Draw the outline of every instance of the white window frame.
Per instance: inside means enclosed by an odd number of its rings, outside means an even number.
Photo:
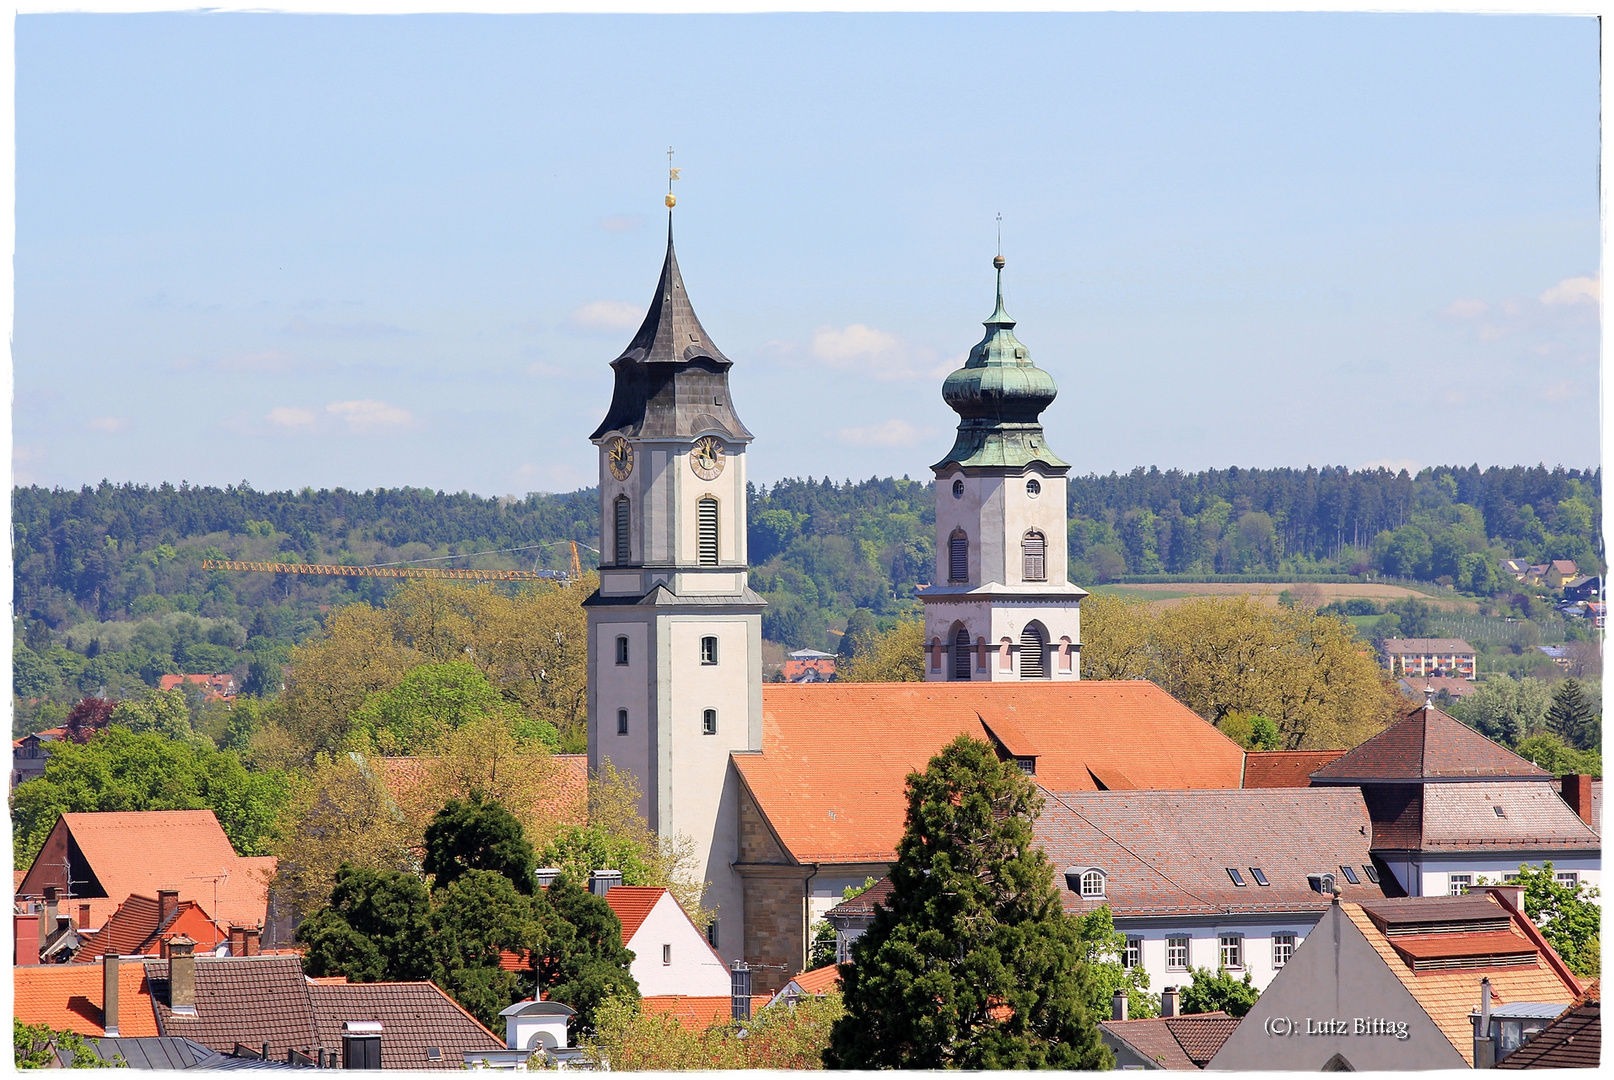
[[[1143,943],[1144,938],[1136,936],[1128,936],[1122,951],[1122,969],[1130,970],[1142,966]]]
[[[1473,874],[1448,874],[1448,896],[1455,896],[1462,895],[1473,887]]]
[[[1083,872],[1080,879],[1081,896],[1085,898],[1092,897],[1104,897],[1106,893],[1106,878],[1102,871],[1095,869],[1090,869]]]
[[[1291,932],[1280,932],[1274,934],[1272,939],[1273,961],[1274,970],[1281,970],[1292,957],[1296,944],[1297,935]]]
[[[1244,969],[1244,935],[1237,933],[1226,933],[1218,936],[1218,956],[1221,967],[1231,971]],[[1228,963],[1229,954],[1234,962]]]
[[[1580,875],[1578,871],[1555,871],[1555,881],[1558,885],[1575,888],[1578,888],[1580,883]]]
[[[1166,937],[1166,970],[1183,971],[1188,970],[1191,962],[1191,937],[1183,935],[1175,935]],[[1181,962],[1173,962],[1174,951],[1181,950]]]

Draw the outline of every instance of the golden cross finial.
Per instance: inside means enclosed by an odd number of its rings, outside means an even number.
[[[672,190],[672,183],[679,178],[680,169],[672,167],[672,163],[674,151],[673,147],[669,146],[668,152],[669,164],[669,187],[665,202],[669,210],[674,207],[676,200]]]

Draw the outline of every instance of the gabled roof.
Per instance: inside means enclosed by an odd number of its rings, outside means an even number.
[[[1383,648],[1387,654],[1409,654],[1413,655],[1432,654],[1475,653],[1474,647],[1465,640],[1446,638],[1400,638],[1384,640]]]
[[[1129,1047],[1140,1057],[1168,1070],[1185,1071],[1202,1069],[1240,1022],[1221,1011],[1168,1018],[1151,1018],[1101,1021],[1101,1028],[1113,1038]]]
[[[504,1041],[496,1036],[431,981],[418,982],[342,984],[316,984],[308,986],[318,1035],[317,1044],[333,1050],[342,1046],[342,1024],[348,1021],[379,1021],[382,1025],[382,1069],[462,1069],[464,1052],[485,1052],[505,1049]],[[435,1061],[429,1056],[430,1047],[440,1051]]]
[[[237,1042],[256,1048],[269,1043],[269,1057],[284,1060],[288,1049],[306,1051],[318,1044],[309,992],[298,956],[261,956],[222,958],[200,957],[195,958],[195,1015],[177,1015],[168,1007],[169,967],[168,961],[148,961],[145,969],[156,999],[156,1010],[163,1035],[187,1038],[228,1054]]]
[[[103,965],[50,964],[52,965],[13,967],[14,1017],[28,1024],[45,1024],[55,1030],[70,1030],[85,1036],[103,1036]],[[159,1032],[153,1009],[152,991],[142,964],[123,963],[119,965],[118,1028],[122,1036],[157,1036]]]
[[[220,929],[195,901],[181,900],[166,920],[160,918],[160,901],[150,897],[135,894],[128,897],[100,929],[75,954],[73,961],[80,963],[96,961],[108,951],[123,956],[158,954],[160,943],[182,933],[194,940],[198,953],[209,951],[228,939],[228,932]]]
[[[826,914],[825,918],[842,918],[869,917],[874,914],[876,906],[883,903],[893,890],[893,883],[888,875],[879,879],[876,883],[857,895],[845,900],[831,908]]]
[[[1600,1063],[1600,980],[1593,982],[1587,991],[1549,1024],[1495,1067],[1504,1069],[1571,1068],[1596,1069]]]
[[[1295,750],[1291,751],[1251,751],[1246,753],[1243,788],[1310,787],[1310,774],[1328,764],[1347,751],[1341,750]]]
[[[1364,900],[1383,897],[1382,887],[1370,881],[1365,866],[1372,865],[1367,810],[1358,791],[1336,788],[1082,792],[1051,795],[1033,830],[1037,842],[1053,863],[1066,911],[1085,912],[1107,904],[1118,918],[1129,916],[1322,911],[1330,899],[1310,887],[1308,874],[1332,873],[1345,896]],[[1106,873],[1105,896],[1084,898],[1068,890],[1061,871],[1070,866],[1097,867]],[[1341,873],[1341,865],[1351,867],[1358,880],[1354,885]],[[1258,885],[1252,868],[1261,869],[1270,884]],[[1245,885],[1236,885],[1227,868],[1236,869]]]
[[[1325,784],[1352,784],[1396,782],[1435,782],[1483,779],[1548,780],[1552,775],[1504,748],[1431,705],[1423,707],[1311,774],[1314,782]]]
[[[19,894],[41,895],[46,884],[64,885],[60,860],[47,857],[62,830],[80,853],[104,895],[85,897],[75,887],[69,904],[90,903],[91,926],[111,918],[121,900],[133,894],[154,895],[159,888],[177,888],[181,899],[202,903],[224,924],[264,925],[268,881],[277,863],[273,857],[247,858],[236,854],[211,810],[63,813],[18,890]]]
[[[669,893],[667,889],[658,887],[614,886],[605,894],[605,900],[622,924],[622,942],[627,946],[661,898]]]
[[[1507,921],[1505,933],[1517,942],[1514,962],[1501,966],[1486,966],[1480,960],[1500,958],[1493,930],[1466,936],[1452,931],[1453,924],[1429,934],[1393,934],[1396,926],[1383,929],[1360,904],[1342,903],[1342,911],[1362,934],[1390,970],[1468,1062],[1473,1062],[1473,1037],[1469,1014],[1478,1007],[1480,979],[1490,978],[1494,1003],[1574,1001],[1582,988],[1532,924],[1488,893],[1461,898],[1478,924],[1500,917]],[[1471,966],[1446,970],[1417,968],[1418,954],[1438,947],[1436,943],[1456,937],[1485,938],[1445,947],[1473,958]],[[1455,909],[1448,898],[1420,898],[1372,905],[1376,913],[1391,909],[1404,926],[1414,924],[1420,904],[1447,921]]]
[[[816,685],[765,684],[763,688],[763,746],[760,753],[737,753],[731,758],[767,822],[797,862],[853,863],[890,861],[901,834],[905,813],[905,780],[960,733],[991,743],[989,729],[1013,724],[1016,744],[1035,751],[1037,783],[1065,791],[1098,790],[1104,777],[1142,789],[1238,788],[1245,754],[1237,744],[1154,685],[1140,680],[1022,683],[836,683]]]

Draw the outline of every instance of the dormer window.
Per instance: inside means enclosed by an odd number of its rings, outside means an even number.
[[[1085,897],[1101,897],[1105,895],[1105,875],[1096,869],[1085,872],[1080,878],[1081,895]]]
[[[1065,869],[1064,873],[1067,889],[1084,898],[1102,898],[1106,896],[1107,874],[1102,868],[1087,866],[1070,866]]]

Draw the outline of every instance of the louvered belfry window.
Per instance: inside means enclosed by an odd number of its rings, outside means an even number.
[[[971,676],[971,640],[967,629],[960,627],[955,636],[953,654],[953,670],[954,678],[958,680],[968,680]]]
[[[961,529],[951,535],[949,545],[949,581],[954,582],[966,582],[968,578],[968,539]]]
[[[1046,541],[1042,533],[1033,531],[1027,533],[1023,539],[1023,579],[1029,581],[1046,581],[1045,556]]]
[[[1029,625],[1022,631],[1020,643],[1020,673],[1022,679],[1042,679],[1046,677],[1044,650],[1045,643],[1040,629],[1034,625]]]
[[[617,565],[627,565],[631,560],[630,517],[630,500],[625,496],[617,498],[614,505],[615,561]]]
[[[700,565],[714,566],[719,564],[718,523],[718,500],[707,497],[698,501],[698,557]]]

